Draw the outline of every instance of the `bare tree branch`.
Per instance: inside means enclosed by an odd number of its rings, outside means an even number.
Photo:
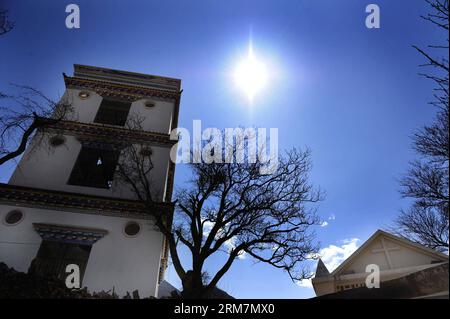
[[[446,38],[447,44],[428,46],[432,49],[444,49],[444,56],[439,58],[435,57],[416,46],[412,46],[428,61],[423,66],[431,67],[430,73],[420,74],[437,85],[433,95],[435,99],[431,104],[438,108],[434,123],[419,130],[413,135],[413,147],[421,157],[413,161],[407,174],[401,181],[401,196],[414,199],[412,206],[406,210],[402,210],[395,223],[395,232],[405,237],[437,250],[446,250],[449,246],[448,238],[449,230],[449,80],[448,43],[449,9],[447,0],[426,0],[433,11],[422,18],[444,30],[443,34]]]
[[[20,92],[16,94],[7,94],[0,91],[0,98],[3,102],[0,108],[0,165],[22,154],[25,150],[29,142],[36,132],[40,132],[43,137],[49,127],[57,122],[67,118],[72,114],[73,110],[70,101],[63,100],[56,102],[51,99],[38,90],[28,86],[23,86],[15,85],[12,87]]]
[[[9,20],[8,16],[8,12],[9,11],[0,9],[0,36],[9,32],[14,28],[15,24],[15,23]]]
[[[313,188],[309,181],[308,174],[311,168],[309,151],[299,151],[294,149],[279,158],[278,168],[273,174],[265,175],[260,174],[260,168],[265,164],[258,161],[254,163],[191,163],[192,179],[188,186],[177,190],[176,214],[172,228],[166,227],[162,220],[164,216],[151,209],[154,199],[150,177],[147,170],[140,169],[143,156],[135,156],[138,152],[126,147],[123,160],[119,165],[118,174],[129,184],[136,194],[138,199],[147,203],[150,212],[155,218],[156,224],[168,239],[173,264],[183,284],[183,298],[206,298],[236,260],[244,254],[286,271],[293,280],[308,278],[310,272],[304,269],[303,261],[313,258],[318,249],[314,243],[314,232],[309,228],[320,223],[315,213],[315,208],[310,206],[323,198],[323,193]],[[212,256],[219,253],[227,255],[226,262],[205,282],[205,262]],[[188,270],[183,267],[178,254],[177,243],[185,244],[191,255],[191,264]]]

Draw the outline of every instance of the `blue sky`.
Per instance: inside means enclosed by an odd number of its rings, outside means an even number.
[[[443,35],[418,17],[428,10],[424,0],[355,1],[278,1],[272,0],[220,1],[206,0],[173,1],[8,1],[0,0],[0,6],[8,9],[17,26],[0,40],[0,89],[5,90],[10,83],[31,85],[56,98],[64,92],[62,72],[70,74],[75,63],[181,78],[183,89],[179,125],[191,129],[193,119],[201,119],[203,127],[219,127],[253,126],[278,128],[280,149],[295,147],[311,147],[313,163],[312,181],[326,191],[328,197],[320,204],[319,213],[329,224],[316,229],[319,240],[328,253],[337,258],[348,253],[379,228],[388,226],[406,202],[400,198],[398,180],[406,170],[408,161],[414,158],[409,137],[415,129],[433,120],[434,109],[426,105],[431,99],[431,84],[417,75],[422,58],[411,46],[439,42]],[[312,289],[293,284],[287,274],[247,258],[236,262],[230,271],[219,285],[237,298],[301,298],[313,296]],[[234,86],[231,76],[234,67],[246,53],[251,34],[255,54],[267,63],[270,73],[268,85],[255,99],[252,106]],[[65,6],[70,3],[79,4],[81,11],[81,28],[69,30],[65,26]],[[381,29],[365,28],[365,6],[370,3],[377,3],[381,10]],[[181,185],[190,172],[183,165],[178,165],[175,185]],[[7,182],[15,163],[0,167],[0,181]],[[171,268],[168,273],[169,282],[180,284]],[[212,261],[213,266],[223,259],[219,257]]]

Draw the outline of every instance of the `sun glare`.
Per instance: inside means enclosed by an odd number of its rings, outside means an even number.
[[[255,95],[265,87],[267,81],[268,75],[267,69],[265,64],[257,59],[254,54],[250,43],[247,56],[244,60],[240,62],[236,68],[234,76],[237,87],[243,91],[247,96],[250,102],[252,102]]]

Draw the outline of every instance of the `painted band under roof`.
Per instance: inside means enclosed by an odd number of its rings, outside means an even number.
[[[173,78],[152,75],[132,72],[98,67],[74,64],[74,76],[77,77],[88,78],[102,80],[141,86],[158,89],[167,90],[179,93],[181,85],[181,80]]]
[[[139,201],[106,197],[66,192],[50,190],[0,183],[0,203],[26,207],[34,207],[55,210],[62,210],[66,211],[120,217],[133,217],[152,220],[152,216],[145,204]],[[154,203],[154,209],[165,212],[170,215],[174,208],[174,203],[161,202],[159,203]]]
[[[75,77],[71,77],[63,74],[66,87],[69,88],[84,89],[91,90],[104,97],[108,96],[109,97],[121,100],[133,102],[144,98],[153,97],[176,101],[180,98],[181,91],[165,90],[141,86],[137,86],[100,80]]]
[[[170,135],[162,133],[127,129],[127,128],[105,125],[106,124],[84,123],[73,121],[59,121],[52,124],[46,129],[61,133],[67,133],[70,135],[75,135],[78,137],[93,138],[104,141],[109,141],[119,143],[137,143],[150,144],[171,147],[179,141],[170,139]]]

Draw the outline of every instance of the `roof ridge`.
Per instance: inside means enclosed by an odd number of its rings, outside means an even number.
[[[330,275],[334,276],[339,272],[352,260],[357,256],[358,256],[360,252],[364,250],[364,248],[368,246],[372,243],[374,239],[381,235],[384,235],[392,239],[394,239],[404,243],[406,245],[412,246],[416,248],[438,256],[442,258],[449,258],[449,256],[420,244],[416,243],[405,238],[400,237],[390,233],[381,229],[377,229],[368,239],[340,264],[337,268],[332,271]]]

